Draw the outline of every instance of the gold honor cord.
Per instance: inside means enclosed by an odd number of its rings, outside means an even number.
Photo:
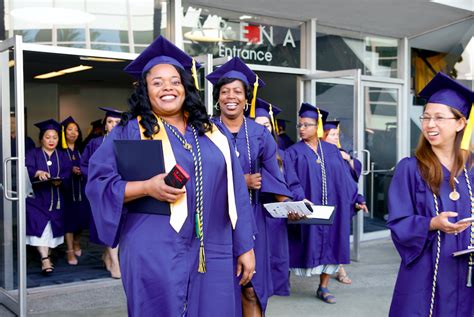
[[[269,113],[271,121],[271,122],[273,129],[275,135],[278,135],[279,131],[277,124],[276,126],[276,121],[273,114],[272,105],[273,104],[269,103]]]
[[[63,124],[62,126],[61,143],[61,145],[63,149],[67,149],[68,147],[66,140],[65,133],[65,128]]]

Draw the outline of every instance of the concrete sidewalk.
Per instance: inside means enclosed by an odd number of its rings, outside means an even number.
[[[292,277],[292,295],[288,297],[272,297],[269,303],[266,316],[289,316],[293,317],[304,316],[349,316],[353,317],[362,316],[368,316],[375,317],[388,315],[393,288],[400,260],[389,238],[361,243],[361,261],[353,263],[345,268],[353,281],[353,285],[344,285],[333,279],[328,287],[337,298],[337,304],[333,305],[327,304],[315,297],[315,292],[320,278],[307,278]],[[29,316],[42,317],[79,317],[92,316],[96,317],[127,316],[125,298],[120,281],[109,279],[88,282],[76,283],[60,286],[29,289]],[[14,316],[9,313],[0,307],[0,316]]]

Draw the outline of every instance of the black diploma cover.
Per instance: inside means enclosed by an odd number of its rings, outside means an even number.
[[[161,140],[114,140],[114,149],[118,171],[124,181],[141,181],[146,180],[152,177],[165,172],[162,144]],[[170,215],[170,205],[166,202],[160,201],[151,197],[143,197],[124,204],[129,213],[142,213],[149,214]]]

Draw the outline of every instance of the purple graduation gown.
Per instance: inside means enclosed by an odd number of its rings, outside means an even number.
[[[271,273],[273,285],[273,294],[280,296],[290,296],[289,273],[289,255],[288,242],[287,219],[281,218],[274,218],[269,215],[266,219],[267,228],[267,232],[271,233],[271,239],[269,244],[270,250],[270,257]],[[285,152],[279,149],[278,152],[284,164],[284,158]],[[283,171],[283,165],[281,169]]]
[[[102,146],[96,151],[89,162],[88,183],[86,188],[100,240],[113,247],[120,242],[120,259],[123,284],[127,298],[129,316],[240,316],[240,292],[235,292],[239,279],[235,275],[236,271],[235,262],[237,257],[253,248],[253,220],[243,174],[232,152],[235,197],[238,215],[236,230],[232,229],[227,206],[227,177],[224,157],[214,143],[205,136],[199,137],[202,160],[204,195],[204,238],[207,272],[203,274],[198,272],[199,244],[195,231],[195,179],[192,155],[165,126],[177,163],[187,171],[191,178],[186,185],[187,194],[188,216],[178,234],[170,225],[168,216],[134,213],[128,213],[123,204],[126,181],[122,180],[117,170],[113,146],[113,139],[140,139],[139,125],[135,119],[124,126],[117,126],[106,139]],[[184,137],[195,149],[195,141],[190,127],[187,127]]]
[[[263,311],[266,309],[268,298],[274,294],[272,276],[270,257],[270,253],[271,244],[278,241],[273,241],[273,237],[281,234],[276,232],[267,232],[267,219],[272,216],[263,208],[263,203],[275,201],[274,194],[283,195],[291,198],[292,196],[284,180],[276,159],[277,145],[274,139],[266,127],[256,123],[252,120],[247,119],[248,138],[250,145],[250,155],[252,162],[252,172],[250,168],[244,123],[235,137],[225,126],[224,128],[227,136],[231,142],[232,146],[239,154],[238,158],[244,174],[255,173],[255,165],[262,176],[262,185],[258,193],[265,194],[266,202],[263,197],[256,198],[256,194],[253,190],[252,197],[252,204],[257,230],[255,244],[256,272],[251,281]],[[284,281],[276,281],[280,284],[287,284],[288,278],[288,274],[284,277]]]
[[[82,154],[81,158],[81,162],[80,169],[81,167],[81,172],[87,183],[89,165],[89,161],[91,157],[95,152],[104,142],[106,136],[101,136],[93,139],[88,142]],[[90,241],[94,243],[104,245],[104,243],[99,239],[96,226],[93,219],[93,215],[90,210],[91,210],[90,205],[87,194],[86,192],[86,204],[88,205],[88,209],[90,213],[89,221]]]
[[[433,195],[418,171],[416,158],[405,158],[398,164],[389,189],[389,215],[388,226],[391,231],[393,241],[401,257],[401,263],[394,291],[390,312],[390,316],[428,316],[430,307],[432,289],[434,266],[436,255],[437,235],[436,231],[429,231],[430,219],[436,215]],[[457,235],[441,233],[441,249],[433,316],[444,317],[461,317],[474,316],[474,287],[466,288],[469,255],[452,257],[453,252],[466,249],[469,244],[470,228]],[[460,183],[455,186],[460,195],[460,199],[455,202],[449,199],[449,194],[452,190],[449,185],[449,171],[443,167],[444,178],[442,182],[438,199],[439,207],[439,212],[448,211],[458,212],[458,218],[450,219],[451,223],[471,215],[471,205],[465,177],[463,172],[457,178]],[[472,187],[474,183],[474,170],[468,173]]]
[[[82,175],[77,175],[71,172],[71,177],[64,185],[64,201],[65,199],[64,218],[65,232],[72,233],[80,231],[89,228],[90,216],[90,209],[85,194],[85,183],[86,178]],[[80,167],[81,163],[81,154],[77,149],[71,150],[69,148],[63,151],[70,162],[71,168],[75,166]]]
[[[328,205],[336,206],[333,225],[308,225],[288,224],[290,260],[290,268],[311,268],[327,264],[348,264],[350,260],[350,228],[352,211],[357,197],[357,185],[352,179],[337,147],[320,140],[324,154],[326,172]],[[318,205],[322,205],[322,187],[321,164],[316,164],[317,156],[306,143],[300,141],[288,149],[285,156],[285,176],[289,186],[293,193],[295,200],[301,200],[305,198]]]
[[[49,168],[52,177],[59,177],[63,178],[62,184],[58,187],[53,186],[49,182],[45,182],[33,185],[33,189],[35,197],[26,199],[26,234],[29,236],[36,236],[40,238],[48,222],[51,221],[53,237],[58,237],[64,235],[64,228],[63,217],[64,205],[63,184],[69,180],[71,170],[71,166],[67,157],[64,152],[55,150],[50,158],[52,164]],[[42,147],[31,149],[26,155],[25,162],[31,182],[38,181],[34,176],[38,170],[48,171],[47,162],[44,155],[48,155],[42,151]],[[58,171],[58,162],[59,164],[59,174]]]

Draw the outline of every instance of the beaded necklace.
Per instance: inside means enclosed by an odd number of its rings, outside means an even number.
[[[206,269],[204,248],[203,225],[203,195],[204,197],[203,188],[203,182],[202,167],[201,152],[197,133],[194,127],[191,125],[192,130],[196,146],[196,151],[194,151],[192,145],[185,140],[176,130],[176,129],[164,120],[161,117],[160,119],[164,126],[166,126],[181,143],[184,148],[191,153],[193,160],[194,168],[195,172],[196,186],[196,203],[195,222],[196,234],[200,241],[200,258],[199,263],[198,272],[205,273]]]
[[[317,149],[314,149],[309,143],[305,142],[306,145],[314,152],[317,157],[316,163],[321,165],[322,187],[322,205],[326,205],[328,204],[327,191],[327,181],[325,165],[325,161],[324,154],[321,143],[321,140],[318,140],[318,144]],[[320,154],[318,153],[318,149],[322,153]]]
[[[47,155],[44,150],[42,150],[43,156],[45,160],[47,168],[48,174],[51,176],[50,166],[52,165],[52,161],[48,159]],[[56,149],[52,152],[55,154],[57,163],[57,173],[56,178],[59,178],[60,168],[58,153],[57,153]],[[51,189],[51,199],[50,204],[49,211],[52,211],[54,202],[54,200],[53,185],[50,185]],[[61,207],[60,202],[59,187],[56,187],[56,191],[58,199],[56,207],[56,209],[60,209]]]
[[[437,230],[436,253],[433,278],[430,306],[429,317],[433,316],[433,312],[435,303],[435,296],[437,280],[438,276],[439,264],[441,248],[441,235],[440,230]],[[464,166],[463,170],[467,185],[471,203],[471,216],[474,216],[474,198],[470,181],[466,166]],[[466,287],[472,287],[472,271],[474,264],[474,257],[472,251],[469,256],[468,269],[467,280]],[[436,217],[439,215],[439,207],[437,194],[433,193]],[[474,248],[474,223],[471,223],[471,235],[469,248]]]

